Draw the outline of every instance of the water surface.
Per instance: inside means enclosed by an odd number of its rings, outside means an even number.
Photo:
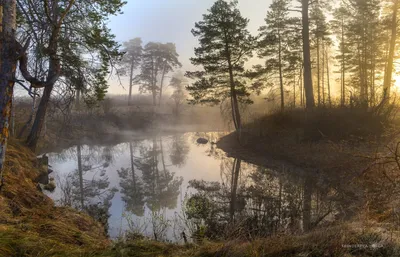
[[[327,222],[331,222],[351,215],[352,211],[350,203],[346,203],[349,192],[343,189],[341,183],[335,180],[296,173],[285,168],[275,170],[250,164],[242,160],[228,157],[211,143],[205,145],[195,143],[199,137],[204,137],[214,143],[222,133],[178,133],[170,135],[151,134],[140,138],[136,137],[128,138],[125,142],[112,145],[78,145],[64,150],[60,153],[49,154],[49,161],[53,169],[57,184],[56,191],[49,194],[59,205],[68,205],[87,212],[102,222],[108,221],[108,234],[113,238],[121,236],[127,231],[143,234],[156,240],[181,241],[183,230],[189,237],[206,225],[224,233],[236,233],[226,229],[228,224],[236,223],[248,230],[248,234],[263,236],[278,233],[296,233]]]

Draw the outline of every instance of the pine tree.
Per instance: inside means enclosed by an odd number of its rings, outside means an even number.
[[[260,28],[260,40],[258,46],[258,54],[260,58],[266,59],[265,63],[266,69],[265,69],[268,73],[277,74],[279,77],[279,85],[281,100],[281,111],[284,111],[285,101],[285,84],[288,84],[289,77],[293,77],[292,71],[295,69],[298,63],[298,46],[300,46],[298,28],[301,24],[299,19],[295,18],[289,16],[289,0],[274,0],[272,3],[265,19],[266,25]]]
[[[244,64],[247,59],[252,56],[252,52],[254,45],[254,39],[250,34],[247,28],[249,20],[242,17],[237,6],[238,0],[228,3],[222,0],[219,0],[210,8],[208,13],[203,15],[203,21],[197,22],[192,32],[194,36],[199,38],[200,47],[195,48],[195,57],[190,59],[193,65],[203,67],[205,71],[187,72],[187,76],[196,80],[193,84],[187,87],[187,89],[192,97],[191,103],[195,104],[199,103],[218,104],[224,100],[230,98],[232,110],[232,118],[236,130],[240,132],[241,128],[241,117],[239,107],[239,102],[249,103],[249,93],[244,80]]]
[[[324,44],[329,34],[328,27],[326,22],[326,18],[324,14],[325,9],[321,2],[317,0],[312,6],[311,15],[310,15],[312,30],[311,29],[312,34],[313,44],[313,50],[315,50],[316,56],[316,68],[315,66],[317,77],[317,81],[316,85],[317,89],[317,100],[318,106],[324,103],[324,92],[323,88],[324,66],[323,62],[324,56]]]
[[[378,57],[382,55],[382,31],[383,31],[380,16],[379,0],[366,0],[362,1],[356,0],[351,0],[349,8],[350,15],[348,22],[348,40],[351,53],[347,66],[350,68],[349,72],[351,76],[351,83],[358,95],[357,99],[360,106],[367,107],[374,101],[375,86],[376,76],[376,70],[379,65],[379,61]]]
[[[399,0],[393,0],[392,9],[391,30],[391,37],[389,50],[387,63],[385,71],[384,84],[384,89],[383,95],[384,93],[384,99],[389,99],[390,95],[392,80],[393,68],[394,56],[396,44],[398,25],[398,21],[397,16],[399,5]]]
[[[304,73],[303,78],[304,84],[303,82],[304,87],[306,103],[306,108],[311,108],[315,107],[315,102],[313,88],[312,75],[311,64],[310,41],[310,29],[309,10],[310,4],[309,0],[301,0],[302,26],[303,50],[303,69]]]
[[[334,57],[339,63],[339,67],[340,67],[339,71],[341,75],[340,82],[340,93],[341,95],[340,100],[341,106],[344,106],[346,102],[346,73],[349,69],[346,64],[348,61],[350,53],[348,38],[348,29],[349,30],[347,21],[348,21],[350,15],[349,11],[345,8],[343,4],[341,6],[334,10],[333,14],[333,18],[331,22],[331,26],[333,31],[336,36],[337,41],[339,45],[338,46],[338,54]]]
[[[159,104],[161,101],[162,93],[165,76],[176,68],[181,67],[181,65],[178,59],[179,55],[177,54],[175,45],[172,43],[163,44],[161,43],[149,42],[144,48],[141,67],[141,74],[138,76],[142,84],[139,89],[142,92],[151,92],[153,99],[153,106],[157,106],[157,96],[159,96]]]
[[[143,49],[142,46],[142,42],[141,38],[135,38],[131,40],[123,43],[124,48],[123,49],[124,55],[122,59],[120,64],[122,65],[120,72],[122,72],[122,74],[128,74],[130,78],[129,87],[129,92],[128,105],[131,105],[132,91],[134,80],[134,73],[135,71],[139,66],[141,62]]]

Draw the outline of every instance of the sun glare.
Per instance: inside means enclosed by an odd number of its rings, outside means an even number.
[[[394,90],[396,91],[400,91],[400,75],[395,75],[394,78],[395,82],[394,83]]]

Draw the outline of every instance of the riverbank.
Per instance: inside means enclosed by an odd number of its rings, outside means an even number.
[[[35,181],[39,176],[47,171],[33,153],[16,140],[11,140],[7,148],[6,163],[4,174],[4,183],[0,195],[0,256],[68,256],[78,256],[82,253],[106,249],[110,244],[104,232],[104,228],[90,217],[69,208],[55,207],[54,202],[42,192]]]
[[[243,159],[254,164],[273,168],[287,165],[294,168],[312,172],[337,172],[345,170],[354,173],[359,173],[366,169],[373,161],[371,157],[378,152],[384,152],[387,145],[396,140],[397,135],[395,121],[384,115],[365,110],[344,108],[332,108],[330,109],[317,109],[313,111],[295,110],[267,115],[256,120],[244,126],[240,142],[236,133],[232,133],[220,139],[216,145],[230,156]]]

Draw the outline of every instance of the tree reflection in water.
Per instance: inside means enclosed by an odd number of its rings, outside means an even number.
[[[167,167],[170,166],[166,162],[162,137],[159,138],[153,137],[150,144],[138,146],[139,157],[134,156],[135,149],[132,143],[129,144],[130,152],[131,168],[121,168],[118,172],[120,179],[120,183],[122,198],[125,204],[125,210],[137,216],[143,216],[147,207],[151,212],[151,219],[150,221],[153,232],[154,239],[165,238],[166,226],[169,222],[165,215],[165,209],[175,209],[177,206],[177,202],[183,180],[183,177],[175,177],[175,173],[169,171]],[[187,147],[181,143],[178,138],[174,138],[171,153],[171,160],[175,166],[182,165],[186,158],[188,151]]]
[[[274,234],[295,234],[315,227],[322,223],[328,223],[351,218],[357,211],[356,198],[359,193],[357,188],[342,182],[343,178],[339,176],[318,175],[318,171],[307,171],[287,165],[275,165],[269,168],[255,166],[237,158],[229,158],[213,144],[196,145],[196,138],[203,137],[214,143],[220,133],[194,133],[190,134],[174,134],[170,136],[153,135],[147,139],[130,140],[130,142],[111,147],[77,146],[57,156],[63,163],[70,159],[75,168],[57,188],[63,192],[60,203],[88,212],[105,224],[115,191],[111,184],[119,187],[120,193],[114,199],[119,210],[113,209],[113,228],[118,229],[116,220],[120,221],[122,211],[126,226],[130,215],[134,224],[148,236],[158,240],[170,239],[174,234],[177,241],[181,239],[181,233],[185,232],[188,239],[192,235],[196,238],[227,238],[267,236]],[[185,181],[174,172],[187,176]],[[194,178],[205,179],[189,181]],[[202,167],[207,170],[201,172]],[[121,199],[123,206],[119,206]]]
[[[321,182],[316,175],[308,177],[306,173],[298,174],[284,167],[280,171],[250,165],[238,159],[230,159],[225,157],[221,159],[221,182],[209,182],[196,180],[190,181],[190,187],[196,191],[186,202],[188,218],[194,221],[198,229],[197,234],[209,238],[227,238],[268,236],[279,233],[293,234],[309,230],[323,222],[334,222],[343,210],[341,199],[345,198],[338,189],[337,180],[330,180],[326,178]]]
[[[115,188],[110,188],[110,184],[109,179],[106,174],[106,169],[112,160],[111,150],[106,148],[100,151],[89,149],[87,155],[82,154],[82,146],[77,144],[76,149],[77,169],[67,175],[59,186],[62,192],[60,202],[62,205],[74,207],[75,208],[86,212],[104,225],[106,234],[108,231],[108,218],[110,217],[109,210],[111,206],[111,201],[115,194],[118,190]]]

